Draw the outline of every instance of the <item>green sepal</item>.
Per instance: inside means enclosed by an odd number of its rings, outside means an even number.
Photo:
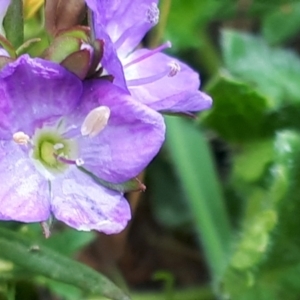
[[[58,32],[57,37],[63,37],[63,36],[67,37],[71,37],[76,38],[88,43],[89,41],[90,30],[88,27],[84,26],[77,26],[64,30],[62,30]]]
[[[25,51],[33,44],[41,41],[41,38],[33,38],[28,40],[20,46],[16,51],[17,56],[19,56],[27,52]]]
[[[139,191],[145,191],[146,189],[145,185],[138,180],[138,178],[136,178],[120,183],[112,183],[104,180],[98,177],[94,174],[81,166],[77,166],[78,169],[84,173],[92,178],[96,183],[105,187],[112,190],[124,193],[128,192]]]
[[[115,300],[129,300],[129,297],[113,283],[103,275],[82,264],[71,259],[42,245],[40,242],[34,242],[20,234],[6,229],[0,228],[0,256],[1,258],[12,262],[25,270],[30,274],[40,275],[65,283],[73,285],[93,295],[100,295]]]
[[[84,49],[73,53],[66,57],[61,63],[61,65],[76,75],[81,79],[85,78],[89,70],[90,64],[91,54],[89,50],[85,49]]]
[[[81,46],[81,41],[78,39],[73,37],[65,36],[60,36],[56,38],[55,38],[52,43],[45,51],[42,56],[45,59],[55,62],[60,63],[70,55],[75,52],[79,51]]]
[[[0,33],[0,46],[4,48],[8,53],[11,58],[15,58],[17,57],[16,52],[13,45],[2,35]]]

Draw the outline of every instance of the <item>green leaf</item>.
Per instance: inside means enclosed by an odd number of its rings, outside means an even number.
[[[33,273],[39,274],[61,282],[71,284],[79,288],[92,294],[102,295],[114,300],[129,300],[128,296],[124,294],[121,290],[105,277],[99,273],[78,262],[72,260],[37,243],[25,238],[20,234],[1,228],[0,231],[0,257],[11,261],[17,265]]]
[[[286,4],[279,7],[278,9],[271,12],[266,15],[263,20],[263,26],[262,28],[263,34],[267,41],[273,44],[276,44],[284,42],[295,35],[300,31],[300,3],[295,2],[295,3]]]
[[[300,173],[300,135],[298,131],[290,131],[289,130],[278,132],[275,146],[276,160],[280,168],[280,172],[285,180],[285,191],[283,199],[279,204],[280,213],[279,216],[279,227],[277,228],[276,237],[273,242],[274,244],[273,251],[269,260],[269,266],[283,268],[300,262],[300,238],[299,233],[300,221],[299,217],[300,211],[299,193],[300,193],[299,179]],[[278,172],[273,173],[274,178],[278,178]]]
[[[298,179],[300,175],[300,142],[299,131],[285,131],[277,132],[273,145],[273,153],[266,151],[259,151],[264,157],[257,158],[269,163],[264,167],[265,171],[260,173],[260,180],[251,183],[246,190],[239,182],[234,181],[239,187],[239,191],[244,193],[247,200],[247,206],[242,229],[229,267],[225,273],[223,283],[224,293],[232,299],[267,299],[279,300],[284,299],[297,299],[300,291],[298,281],[293,279],[300,276],[300,245],[299,230],[300,222],[298,216],[300,212],[299,197],[300,192]],[[261,149],[270,147],[266,141],[261,145]],[[244,175],[241,180],[245,180]]]
[[[268,188],[271,193],[271,198],[276,205],[277,217],[278,221],[273,235],[271,235],[271,240],[268,254],[261,263],[259,270],[256,267],[256,278],[252,281],[252,285],[241,291],[237,297],[232,299],[269,299],[280,300],[282,299],[295,300],[299,299],[300,289],[299,285],[300,267],[300,243],[299,230],[300,222],[299,218],[300,208],[299,196],[300,190],[299,186],[300,166],[300,137],[298,131],[285,130],[277,133],[274,145],[274,164],[270,169],[270,179],[272,183]],[[231,284],[236,286],[236,280]],[[263,202],[264,207],[266,202]]]
[[[23,1],[21,0],[11,0],[11,3],[9,7],[3,22],[3,26],[5,30],[6,36],[6,37],[16,49],[21,45],[23,44],[24,40],[24,31],[23,27],[24,23],[23,16]]]
[[[237,81],[227,76],[221,75],[207,87],[207,90],[214,100],[213,107],[204,115],[204,123],[211,128],[217,131],[219,135],[229,141],[240,142],[260,138],[269,134],[267,124],[265,124],[268,105],[268,100],[251,87],[243,82]]]
[[[292,102],[300,102],[300,61],[296,54],[290,51],[269,47],[263,39],[250,35],[227,30],[223,32],[222,39],[222,46],[226,67],[235,75],[251,84],[268,97],[269,105],[278,110],[280,106]]]
[[[202,243],[212,275],[215,280],[221,276],[227,263],[227,255],[230,247],[231,239],[231,228],[221,191],[208,146],[204,136],[196,125],[189,122],[183,119],[172,117],[166,117],[167,129],[167,146],[182,186],[188,198],[190,206],[194,215],[195,224],[201,238]]]

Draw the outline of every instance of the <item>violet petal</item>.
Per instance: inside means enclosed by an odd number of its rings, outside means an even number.
[[[24,150],[18,145],[13,142],[6,142],[2,141],[0,144],[0,168],[2,176],[0,192],[0,220],[13,220],[25,222],[38,222],[48,220],[50,213],[50,206],[49,202],[50,198],[50,194],[48,182],[37,172],[32,162],[29,158],[27,149]]]
[[[194,112],[209,108],[212,103],[212,99],[207,95],[199,91],[200,81],[198,74],[185,64],[174,58],[162,53],[157,53],[144,60],[125,68],[126,81],[137,78],[145,78],[162,73],[166,70],[168,70],[170,64],[177,64],[180,69],[177,74],[172,77],[167,75],[162,78],[147,84],[132,86],[129,87],[130,92],[135,99],[158,111],[179,112]],[[126,59],[127,63],[150,51],[146,49],[142,49],[136,51]]]
[[[82,83],[76,76],[69,72],[59,65],[55,63],[37,58],[32,59],[27,55],[23,55],[16,61],[7,65],[0,73],[0,116],[5,116],[0,119],[0,133],[1,139],[10,139],[13,133],[18,131],[22,131],[31,136],[34,132],[34,129],[47,119],[63,116],[72,112],[76,106],[80,98],[82,90]]]
[[[105,188],[98,185],[89,177],[74,169],[67,173],[64,177],[52,182],[53,197],[51,203],[52,212],[57,219],[62,221],[72,227],[83,231],[95,230],[110,234],[118,233],[124,229],[130,219],[131,215],[129,204],[125,199],[122,194]]]
[[[145,35],[158,21],[158,17],[157,6],[158,0],[109,0],[111,1],[103,0],[86,0],[86,2],[95,14],[96,20],[96,34],[98,34],[99,27],[97,25],[101,24],[111,38],[113,43],[116,43],[125,32],[126,34],[126,41],[117,49],[119,57],[124,57],[132,51],[140,42]]]
[[[149,163],[158,152],[164,140],[165,126],[162,116],[158,113],[144,105],[133,100],[129,94],[107,81],[101,80],[93,80],[85,83],[84,93],[83,96],[84,100],[78,108],[76,117],[68,122],[75,125],[82,124],[85,117],[93,108],[100,106],[107,106],[110,110],[110,116],[107,126],[95,137],[89,137],[83,136],[78,139],[81,151],[80,156],[84,161],[84,167],[97,176],[107,181],[117,183],[125,181],[134,177],[140,173]],[[77,132],[81,129],[77,127]]]

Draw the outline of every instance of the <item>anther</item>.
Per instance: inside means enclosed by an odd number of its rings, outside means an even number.
[[[100,106],[90,111],[84,120],[82,125],[81,128],[81,134],[84,136],[94,137],[103,130],[106,126],[108,122],[110,115],[110,111],[109,107],[105,106]]]
[[[14,142],[15,142],[20,145],[27,145],[30,140],[30,137],[28,135],[21,131],[17,132],[13,134],[13,138]]]
[[[78,158],[74,160],[70,159],[64,155],[58,154],[60,155],[58,155],[54,153],[55,154],[53,154],[56,159],[61,162],[65,164],[71,165],[75,165],[79,167],[80,166],[84,165],[84,160],[82,158]]]
[[[147,11],[146,15],[147,21],[151,24],[156,25],[158,23],[159,19],[159,10],[156,3],[153,2]]]
[[[180,70],[181,69],[179,64],[177,62],[173,61],[169,63],[168,66],[170,67],[170,71],[168,75],[170,77],[172,77],[176,75]]]
[[[75,160],[75,162],[77,166],[81,166],[84,165],[84,160],[81,158],[79,158]]]

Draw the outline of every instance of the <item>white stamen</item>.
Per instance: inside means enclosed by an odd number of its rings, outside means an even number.
[[[55,150],[59,150],[64,148],[64,145],[62,143],[58,143],[54,145],[53,148]]]
[[[173,77],[174,76],[181,70],[180,66],[177,62],[173,61],[169,63],[168,66],[170,67],[170,71],[168,75],[169,77]]]
[[[20,145],[27,145],[30,140],[30,137],[28,135],[21,131],[17,132],[13,134],[13,138],[14,142],[15,142]]]
[[[79,158],[75,160],[76,165],[78,166],[82,166],[84,164],[84,160],[81,158]]]
[[[146,15],[147,19],[147,21],[151,24],[156,25],[158,23],[159,19],[159,10],[156,3],[153,2],[147,11]]]
[[[81,134],[84,136],[88,135],[90,137],[94,137],[103,130],[106,126],[108,122],[110,115],[110,111],[109,107],[105,106],[101,106],[96,108],[89,112],[82,124],[81,129]]]

